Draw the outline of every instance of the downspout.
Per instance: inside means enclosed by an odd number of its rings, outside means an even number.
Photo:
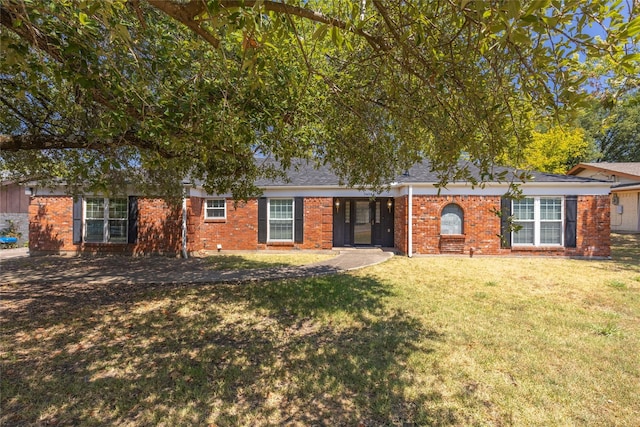
[[[187,202],[188,188],[185,186],[183,190],[182,216],[182,256],[184,259],[188,259],[187,246],[187,213],[188,215],[187,206]]]
[[[412,233],[413,225],[412,227],[413,205],[413,200],[412,202],[413,194],[413,190],[412,185],[409,185],[408,190],[408,257],[412,257],[412,244],[413,240],[412,237]]]

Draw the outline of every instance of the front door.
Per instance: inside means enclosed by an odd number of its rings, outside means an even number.
[[[371,211],[370,202],[357,200],[355,204],[354,239],[354,244],[359,245],[371,245],[372,228],[371,217]]]
[[[358,245],[367,246],[377,246],[392,247],[394,243],[393,231],[394,225],[394,203],[392,198],[374,200],[350,198],[333,198],[333,245],[337,247]]]

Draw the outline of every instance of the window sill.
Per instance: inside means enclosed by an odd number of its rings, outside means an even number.
[[[291,241],[269,241],[268,243],[267,241],[267,246],[280,246],[284,247],[289,246],[293,246],[295,242]]]
[[[555,245],[553,246],[512,246],[512,252],[524,252],[545,251],[554,251],[561,252],[565,250],[564,246]]]
[[[204,221],[206,223],[224,223],[226,222],[226,218],[205,218]]]
[[[88,246],[125,246],[129,244],[130,243],[124,242],[82,242],[83,245]]]

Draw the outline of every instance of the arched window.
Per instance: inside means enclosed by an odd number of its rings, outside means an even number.
[[[463,234],[463,211],[461,207],[456,204],[452,203],[444,207],[442,211],[441,220],[441,235],[450,235]]]

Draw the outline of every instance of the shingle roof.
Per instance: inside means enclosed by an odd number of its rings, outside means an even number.
[[[613,174],[623,174],[635,176],[640,179],[640,162],[600,162],[598,163],[581,163],[572,169],[569,173],[578,173],[587,167],[603,171],[607,171]]]
[[[294,166],[286,171],[289,181],[261,179],[256,182],[258,187],[281,186],[300,186],[304,187],[325,186],[336,186],[340,185],[338,176],[326,165],[315,166],[317,165],[303,161],[293,162]],[[424,161],[415,164],[405,173],[398,176],[394,182],[410,184],[425,183],[438,183],[440,179],[437,173],[433,172],[429,161]],[[534,171],[529,173],[530,178],[529,182],[558,183],[584,183],[607,182],[600,180],[569,175],[560,175]],[[502,172],[507,172],[505,180],[509,180],[516,177],[517,169],[497,166],[492,169],[496,177]],[[460,163],[458,167],[467,166],[471,174],[476,180],[481,181],[479,168],[472,164],[466,163]],[[265,160],[266,164],[270,162],[277,166],[276,162]],[[497,182],[497,179],[490,181]],[[456,182],[464,182],[459,180]]]
[[[339,185],[339,177],[326,165],[322,165],[318,166],[302,160],[292,162],[294,166],[285,172],[289,179],[289,183],[280,179],[274,180],[262,178],[256,181],[256,185],[259,187],[274,186],[272,185],[283,186],[335,186]],[[277,168],[279,167],[277,162],[270,160],[260,160],[261,163],[272,164]]]

